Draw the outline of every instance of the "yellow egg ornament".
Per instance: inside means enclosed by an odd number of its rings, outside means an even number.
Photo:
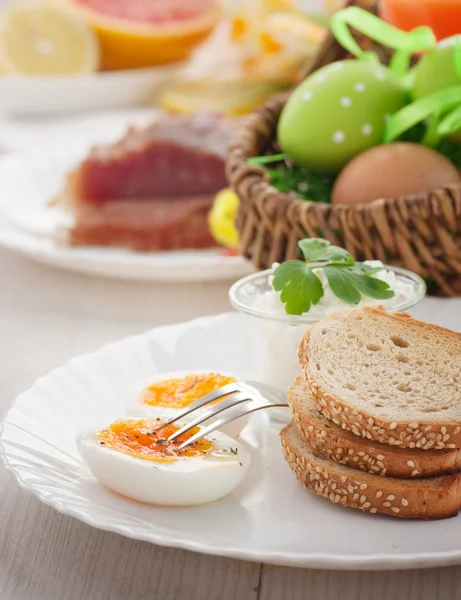
[[[216,195],[212,208],[208,216],[208,222],[211,234],[218,243],[228,248],[233,250],[237,249],[239,240],[237,230],[235,226],[235,220],[237,213],[239,201],[238,197],[231,189],[226,188]]]

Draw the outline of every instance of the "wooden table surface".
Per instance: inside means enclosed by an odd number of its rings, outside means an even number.
[[[447,600],[461,597],[461,567],[394,572],[345,572],[282,568],[196,554],[190,552],[159,547],[95,529],[70,517],[59,514],[19,488],[3,465],[0,469],[0,600],[156,600],[318,600]],[[16,394],[30,386],[34,380],[73,356],[97,348],[103,344],[162,324],[178,322],[202,315],[221,312],[229,309],[226,284],[165,285],[107,280],[83,276],[40,265],[0,249],[0,413],[4,412]],[[425,306],[439,323],[453,326],[454,315],[460,314],[461,302],[436,300]]]

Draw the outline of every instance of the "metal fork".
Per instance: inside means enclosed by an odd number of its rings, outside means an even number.
[[[178,448],[182,449],[205,437],[212,432],[226,424],[239,418],[260,410],[273,407],[287,407],[286,394],[272,386],[257,382],[247,381],[249,382],[237,382],[225,385],[209,393],[192,403],[185,409],[161,424],[156,430],[161,430],[164,426],[174,423],[215,401],[220,400],[220,402],[208,408],[205,413],[188,422],[167,439],[170,441],[224,412],[231,411],[231,414],[223,415],[182,443]],[[239,406],[240,410],[230,410]]]

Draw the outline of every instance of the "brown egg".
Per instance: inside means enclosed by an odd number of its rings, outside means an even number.
[[[461,175],[451,161],[439,153],[422,145],[403,142],[395,142],[374,147],[362,153],[349,162],[343,169],[338,176],[332,192],[332,203],[354,206],[360,204],[368,203],[378,198],[391,198],[423,192],[449,184],[461,182]]]

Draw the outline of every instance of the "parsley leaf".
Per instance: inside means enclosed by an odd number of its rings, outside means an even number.
[[[356,305],[360,303],[362,295],[358,289],[356,288],[351,280],[351,274],[346,269],[325,265],[324,271],[331,289],[338,298],[350,304]]]
[[[285,306],[286,313],[294,315],[300,315],[309,311],[312,305],[317,304],[324,295],[324,289],[321,281],[314,271],[318,268],[322,268],[332,291],[338,298],[351,305],[358,305],[362,299],[362,295],[383,300],[392,298],[395,294],[386,282],[372,276],[383,270],[384,266],[375,267],[361,263],[356,263],[353,257],[345,249],[331,245],[329,241],[322,239],[306,239],[299,242],[299,246],[305,257],[305,261],[299,260],[291,260],[281,264],[274,270],[273,288],[281,293],[280,297]]]
[[[387,299],[391,298],[395,295],[387,283],[379,279],[372,277],[371,274],[382,268],[369,270],[365,269],[366,265],[356,265],[358,264],[344,266],[331,264],[324,267],[324,271],[333,292],[337,297],[350,304],[356,305],[360,302],[362,294],[375,299]]]
[[[291,260],[283,263],[275,269],[274,273],[273,286],[276,291],[281,291],[281,300],[285,305],[285,309],[288,314],[297,315],[308,312],[312,304],[317,304],[322,297],[324,292],[322,283],[307,264],[300,260]]]
[[[350,253],[346,250],[340,247],[331,245],[329,241],[321,238],[310,238],[299,241],[298,245],[302,252],[307,263],[316,262],[325,262],[332,261],[345,262],[348,264],[354,264],[354,260]]]

